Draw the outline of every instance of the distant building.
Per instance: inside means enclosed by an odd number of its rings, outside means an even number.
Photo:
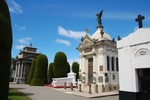
[[[94,89],[97,84],[98,86],[98,91],[101,92],[106,92],[111,91],[118,90],[119,86],[118,65],[118,53],[116,45],[116,42],[103,30],[103,27],[100,22],[95,33],[91,36],[88,34],[88,30],[86,30],[86,35],[81,39],[81,43],[80,44],[77,48],[78,51],[79,49],[80,55],[80,79],[82,83],[82,90],[84,91],[88,91],[88,85],[91,84],[92,86],[92,91],[96,91]]]
[[[14,82],[19,83],[25,83],[28,77],[31,66],[33,60],[37,58],[40,53],[38,53],[36,52],[37,48],[32,47],[32,44],[29,45],[31,46],[28,46],[24,47],[22,51],[20,51],[20,52],[16,58],[14,62],[15,66],[14,69],[15,69],[14,73],[13,77],[14,75]]]

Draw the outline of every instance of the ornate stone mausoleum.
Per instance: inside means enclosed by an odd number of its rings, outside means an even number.
[[[84,91],[88,91],[89,87],[90,84],[92,89],[93,93],[95,90],[95,86],[98,86],[98,91],[101,92],[106,92],[111,91],[118,90],[119,86],[117,85],[119,85],[118,66],[118,53],[115,40],[114,39],[110,37],[110,35],[105,32],[102,25],[101,21],[102,11],[98,14],[97,13],[98,20],[98,24],[96,32],[91,36],[89,34],[87,28],[86,30],[86,34],[81,40],[81,42],[77,48],[78,51],[79,49],[80,55],[80,79],[82,86],[82,90]]]
[[[38,53],[36,52],[37,48],[32,47],[32,44],[29,45],[31,46],[28,46],[24,47],[22,51],[20,51],[20,52],[16,58],[14,62],[15,66],[14,73],[14,82],[19,83],[25,83],[28,77],[31,66],[33,60],[37,58],[40,53]]]

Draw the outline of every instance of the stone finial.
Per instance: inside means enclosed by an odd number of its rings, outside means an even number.
[[[89,31],[87,27],[85,30],[86,33],[89,33]]]
[[[122,39],[121,38],[119,35],[117,39],[118,41]]]

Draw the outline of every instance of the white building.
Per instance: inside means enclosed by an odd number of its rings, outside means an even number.
[[[92,86],[92,91],[94,91],[95,86],[98,85],[98,91],[100,92],[105,91],[105,92],[109,91],[118,90],[119,86],[118,87],[119,82],[118,75],[118,54],[116,44],[114,40],[105,32],[104,32],[103,28],[101,24],[99,24],[95,33],[91,36],[88,33],[86,29],[86,34],[82,39],[80,44],[77,48],[78,51],[79,49],[80,55],[80,79],[82,83],[82,90],[84,91],[88,91],[88,85],[91,84]]]
[[[117,42],[117,45],[119,57],[119,73],[120,93],[119,91],[120,100],[150,100],[150,28],[141,28],[136,31],[132,33],[128,36]]]

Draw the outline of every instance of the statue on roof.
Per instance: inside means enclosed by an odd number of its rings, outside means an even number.
[[[96,14],[98,22],[98,27],[102,27],[102,23],[101,19],[103,11],[102,9],[100,12],[101,13]]]

